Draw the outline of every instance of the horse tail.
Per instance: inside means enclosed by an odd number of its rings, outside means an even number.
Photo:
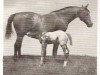
[[[72,38],[70,34],[66,33],[68,37],[68,38],[70,41],[70,45],[72,45]]]
[[[10,38],[13,31],[12,30],[12,22],[15,15],[16,14],[14,14],[10,15],[10,17],[8,19],[6,30],[5,36],[7,40],[8,39]]]

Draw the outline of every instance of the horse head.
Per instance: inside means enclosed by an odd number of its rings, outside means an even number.
[[[87,26],[88,27],[92,27],[93,25],[92,20],[91,22],[90,12],[87,8],[89,4],[88,4],[85,6],[81,5],[83,6],[79,9],[78,14],[77,14],[81,21],[83,21]]]

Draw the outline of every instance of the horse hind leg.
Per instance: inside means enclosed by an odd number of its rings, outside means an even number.
[[[21,55],[21,49],[22,41],[24,36],[17,36],[16,43],[15,41],[14,48],[14,57],[18,57],[16,56],[20,57]]]

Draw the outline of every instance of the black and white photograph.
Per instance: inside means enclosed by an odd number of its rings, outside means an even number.
[[[96,0],[4,0],[3,19],[3,39],[4,43],[3,54],[3,75],[97,75],[97,16],[98,10],[97,12],[98,5],[98,1]]]

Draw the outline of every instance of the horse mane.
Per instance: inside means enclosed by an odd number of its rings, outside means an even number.
[[[74,8],[79,8],[76,6],[68,6],[70,7],[65,7],[61,9],[53,11],[51,13],[55,12],[59,12],[67,9]]]

